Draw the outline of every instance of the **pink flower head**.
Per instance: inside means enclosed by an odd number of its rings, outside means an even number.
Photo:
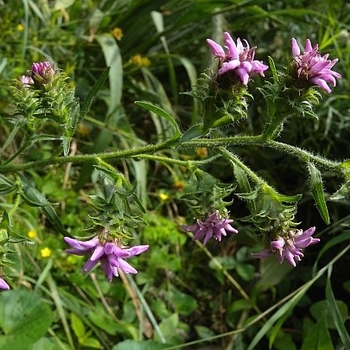
[[[212,237],[217,240],[221,242],[222,236],[227,236],[227,232],[231,232],[236,235],[239,232],[229,224],[234,221],[231,219],[223,219],[217,209],[214,213],[210,214],[204,222],[198,219],[196,221],[193,225],[189,226],[185,225],[181,227],[188,232],[193,232],[194,234],[193,240],[200,239],[204,237],[203,243],[205,246]]]
[[[28,76],[22,75],[20,79],[21,81],[21,82],[25,88],[29,88],[30,86],[34,84],[34,82],[32,78]]]
[[[6,282],[4,279],[0,278],[0,289],[9,290],[10,288],[10,287]]]
[[[256,74],[264,75],[264,71],[269,68],[261,61],[254,60],[256,47],[251,48],[246,40],[244,40],[246,47],[244,47],[242,42],[238,37],[236,45],[229,33],[225,32],[224,34],[226,51],[217,43],[210,39],[206,40],[210,48],[212,54],[219,59],[219,69],[218,73],[221,75],[230,72],[239,77],[243,85],[247,85],[250,76]]]
[[[311,227],[305,231],[301,230],[297,230],[293,232],[289,232],[288,237],[278,237],[278,239],[270,242],[270,246],[265,250],[257,253],[253,253],[252,256],[256,258],[265,258],[269,256],[275,254],[278,258],[280,264],[286,259],[294,268],[296,265],[296,261],[300,261],[303,256],[302,250],[308,246],[318,243],[321,239],[312,237],[315,231],[315,227]]]
[[[332,71],[333,66],[338,62],[338,59],[328,60],[329,53],[322,56],[318,50],[318,45],[316,44],[313,48],[310,39],[306,39],[304,54],[302,54],[299,46],[295,38],[292,38],[292,52],[295,66],[298,79],[305,80],[313,85],[317,85],[328,93],[332,91],[327,83],[329,83],[333,86],[336,86],[336,78],[341,80],[342,76],[339,73]]]
[[[64,240],[74,249],[68,249],[65,251],[69,254],[80,255],[91,255],[83,268],[83,272],[89,272],[99,261],[103,269],[108,280],[112,282],[113,276],[118,277],[119,275],[118,268],[126,273],[136,274],[138,271],[123,259],[132,257],[140,254],[148,249],[149,245],[140,245],[129,248],[122,246],[116,241],[101,242],[98,236],[97,236],[87,241],[83,241],[65,236]]]
[[[34,62],[32,65],[32,76],[33,80],[41,85],[42,84],[46,84],[51,82],[55,74],[55,70],[52,65],[49,61],[44,61],[42,62]]]

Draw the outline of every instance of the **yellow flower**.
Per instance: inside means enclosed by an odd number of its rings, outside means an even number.
[[[28,238],[33,239],[37,236],[37,232],[34,230],[29,230],[27,234]]]
[[[112,35],[119,41],[121,40],[123,36],[123,32],[121,28],[114,28],[112,31]]]
[[[24,27],[23,24],[19,23],[17,26],[17,31],[21,32],[24,31]]]
[[[131,59],[133,64],[137,66],[144,66],[146,67],[150,65],[151,63],[151,62],[147,57],[143,57],[139,54],[137,54],[131,57]]]
[[[164,202],[169,198],[169,195],[163,192],[162,192],[160,193],[159,194],[159,199]]]
[[[79,135],[83,137],[86,137],[90,135],[91,131],[84,123],[79,123],[77,127],[77,130],[76,130]]]
[[[198,155],[200,158],[204,158],[208,156],[208,151],[206,147],[198,147],[196,150],[197,157]]]
[[[42,258],[46,258],[51,256],[52,250],[50,248],[46,247],[42,249],[41,248],[40,253]]]
[[[186,186],[184,181],[180,180],[175,180],[173,184],[173,186],[176,190],[181,191],[183,191],[185,189],[185,185]]]
[[[141,63],[143,64],[141,65],[147,67],[150,66],[151,62],[148,57],[142,57]]]

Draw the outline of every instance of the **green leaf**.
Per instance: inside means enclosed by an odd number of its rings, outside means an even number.
[[[101,344],[98,339],[89,337],[91,338],[83,339],[82,343],[80,344],[86,347],[99,349],[104,348],[101,345]]]
[[[182,135],[179,141],[179,144],[189,141],[198,137],[203,136],[203,125],[199,124],[191,127]]]
[[[47,218],[56,230],[60,233],[64,235],[69,235],[65,229],[59,217],[49,201],[47,200],[45,196],[40,193],[37,189],[33,187],[27,179],[23,176],[21,176],[23,190],[21,194],[23,199],[28,205],[40,207],[43,212]]]
[[[348,200],[350,197],[350,180],[347,180],[334,194],[333,193],[329,199],[329,200],[334,201]]]
[[[35,343],[43,336],[44,336],[51,324],[51,311],[49,307],[46,303],[43,303],[41,297],[34,292],[26,290],[12,290],[0,293],[0,327],[3,334],[0,338],[0,349],[29,349],[29,346]]]
[[[138,339],[138,332],[136,328],[131,324],[117,320],[112,319],[109,315],[105,313],[103,309],[99,307],[97,307],[89,313],[88,317],[92,323],[101,329],[108,334],[112,335],[121,334],[126,334],[129,338]]]
[[[276,68],[275,64],[272,58],[273,57],[268,56],[270,68],[273,78],[275,84],[279,83],[279,79]]]
[[[108,115],[115,113],[119,106],[121,102],[122,93],[123,85],[123,69],[122,60],[119,48],[112,34],[108,33],[103,33],[105,34],[96,35],[96,41],[100,44],[105,58],[106,66],[110,68],[109,73],[109,77],[110,95],[108,103]]]
[[[176,330],[178,327],[179,321],[179,317],[177,313],[175,313],[170,316],[164,319],[163,320],[159,325],[161,332],[165,339],[169,342],[175,337],[176,337]],[[159,340],[157,335],[155,335],[155,340]]]
[[[305,339],[302,345],[301,350],[308,350],[312,349],[323,350],[330,350],[334,349],[327,327],[327,316],[325,312],[322,317],[318,319],[317,323],[309,330]]]
[[[89,110],[92,102],[93,100],[96,96],[99,91],[100,91],[109,75],[110,67],[107,67],[102,73],[90,90],[81,107],[80,112],[80,117],[79,121],[80,121],[85,117]]]
[[[0,175],[0,195],[5,195],[13,191],[17,188],[17,186],[9,180],[3,175]]]
[[[174,128],[175,130],[175,134],[173,138],[179,138],[181,134],[180,130],[178,125],[172,116],[161,108],[150,103],[145,101],[135,101],[136,105],[156,114],[160,117],[164,118],[169,121]]]
[[[85,328],[84,324],[80,318],[76,315],[73,313],[71,313],[71,316],[70,316],[72,328],[74,332],[74,334],[78,337],[76,338],[80,338],[84,337],[85,333]]]
[[[186,294],[179,291],[174,288],[172,288],[169,292],[167,298],[168,296],[168,299],[173,305],[178,314],[185,315],[190,315],[197,307],[197,301],[191,296]]]
[[[43,336],[40,340],[35,343],[31,349],[32,350],[62,350],[62,347],[57,345],[57,344],[48,338],[44,337]],[[68,350],[68,345],[67,348]]]
[[[323,220],[326,224],[330,224],[330,218],[328,210],[325,199],[323,187],[322,177],[320,171],[316,168],[314,164],[310,162],[309,164],[308,162],[308,168],[310,175],[310,188],[316,204],[316,206]]]
[[[125,340],[127,341],[120,342],[111,349],[114,350],[156,350],[165,349],[169,347],[169,345],[161,344],[157,342],[153,341],[141,341]]]
[[[350,349],[350,338],[344,323],[345,320],[343,319],[334,296],[331,285],[331,277],[332,267],[331,265],[328,269],[328,276],[326,284],[326,298],[327,300],[329,313],[330,313],[336,326],[338,333],[343,345],[344,345],[345,349]]]

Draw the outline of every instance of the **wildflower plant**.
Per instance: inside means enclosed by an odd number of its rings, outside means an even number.
[[[256,148],[271,149],[288,157],[292,157],[304,167],[304,180],[308,185],[321,218],[327,225],[331,221],[324,192],[323,176],[325,172],[336,174],[339,178],[342,195],[348,190],[349,172],[348,162],[331,160],[300,147],[283,141],[283,134],[289,130],[285,123],[299,123],[307,116],[317,117],[314,107],[321,101],[323,92],[330,93],[342,75],[334,70],[337,60],[321,54],[316,44],[313,48],[308,38],[302,54],[295,38],[291,40],[290,64],[284,69],[278,71],[272,58],[267,62],[260,61],[258,48],[239,38],[235,40],[225,31],[223,46],[208,38],[207,45],[217,65],[217,70],[206,70],[189,93],[199,104],[201,118],[183,131],[173,113],[149,101],[135,101],[136,106],[141,110],[146,111],[166,125],[166,131],[154,142],[143,142],[142,146],[123,141],[120,148],[103,152],[70,154],[77,126],[86,116],[93,99],[99,93],[109,74],[107,68],[81,103],[75,95],[75,89],[63,71],[50,61],[34,62],[29,72],[18,78],[14,85],[14,111],[7,121],[13,128],[1,149],[9,151],[2,156],[0,167],[0,193],[13,201],[12,209],[3,208],[0,232],[0,289],[8,289],[17,282],[7,274],[11,253],[10,245],[28,240],[17,236],[12,229],[15,216],[22,206],[39,207],[54,229],[64,237],[65,253],[87,257],[81,272],[87,273],[100,264],[107,281],[117,283],[114,278],[126,274],[136,274],[137,270],[131,265],[141,253],[145,256],[153,249],[147,242],[140,242],[137,234],[146,224],[147,212],[152,209],[147,195],[142,197],[142,190],[148,185],[140,184],[137,172],[129,171],[135,162],[149,161],[173,169],[171,174],[186,174],[185,183],[175,198],[181,207],[178,229],[195,240],[202,240],[209,250],[212,244],[225,244],[234,240],[247,230],[254,233],[256,243],[261,246],[261,250],[251,250],[250,259],[262,259],[274,255],[279,263],[286,261],[297,269],[309,247],[323,240],[317,236],[317,229],[314,225],[307,229],[298,220],[298,206],[304,193],[284,194],[261,175],[266,169],[252,169],[246,156]],[[69,164],[82,176],[87,173],[93,183],[84,194],[85,203],[90,209],[87,220],[89,224],[78,232],[74,232],[64,224],[55,207],[35,186],[35,177],[31,176],[31,170],[56,166],[61,167]],[[251,85],[261,82],[254,93],[260,93],[264,101],[261,112],[264,123],[259,133],[243,134],[240,128],[245,121],[255,122],[250,115],[249,105],[252,100]],[[49,143],[56,145],[46,157],[29,157],[40,145]],[[194,159],[187,156],[188,149],[209,149],[207,156]],[[245,207],[247,215],[239,217],[234,210],[236,202]],[[17,152],[11,153],[11,144],[21,140]],[[217,172],[228,174],[233,181],[227,182]]]

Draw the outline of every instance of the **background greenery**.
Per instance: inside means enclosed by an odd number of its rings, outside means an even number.
[[[66,246],[36,206],[24,205],[18,210],[14,229],[20,237],[28,237],[34,244],[17,245],[11,257],[14,263],[8,271],[12,290],[0,294],[0,344],[2,348],[23,349],[177,349],[183,346],[192,349],[291,349],[341,349],[348,344],[350,278],[348,273],[349,255],[341,255],[350,240],[349,219],[349,201],[328,202],[332,225],[324,226],[310,195],[304,195],[297,218],[305,228],[315,225],[322,243],[308,248],[304,260],[294,269],[285,263],[280,266],[274,258],[258,262],[249,255],[260,248],[253,228],[238,221],[247,214],[239,198],[235,198],[230,211],[241,234],[203,246],[194,242],[179,228],[187,214],[178,199],[190,183],[190,174],[180,169],[141,161],[121,162],[115,165],[131,180],[136,182],[138,194],[149,211],[147,226],[138,228],[134,235],[138,242],[150,245],[151,249],[131,262],[140,271],[133,279],[127,276],[109,283],[98,269],[87,275],[80,274],[85,259],[64,254]],[[267,62],[270,55],[280,67],[288,64],[291,55],[290,40],[293,36],[303,43],[308,37],[332,58],[339,57],[336,68],[344,77],[330,95],[323,94],[322,104],[317,109],[318,119],[289,120],[282,135],[283,140],[338,160],[349,158],[350,116],[349,112],[350,36],[350,4],[346,1],[239,1],[179,0],[169,1],[147,0],[63,0],[49,1],[0,1],[0,146],[4,143],[12,128],[4,119],[13,112],[11,83],[29,69],[33,61],[50,59],[69,75],[82,101],[106,67],[112,65],[108,80],[95,99],[87,116],[79,126],[74,142],[76,155],[139,146],[166,137],[171,132],[162,121],[133,104],[135,100],[149,100],[175,115],[183,131],[199,118],[198,105],[186,94],[202,71],[214,63],[204,39],[211,38],[220,43],[223,31],[228,31],[235,37],[246,38],[252,46],[258,46],[257,58]],[[89,226],[87,196],[100,189],[91,167],[74,168],[58,165],[43,169],[26,171],[26,176],[35,182],[37,189],[53,203],[66,229],[73,235],[84,236],[84,229]],[[293,159],[268,150],[251,148],[239,150],[240,158],[283,193],[290,195],[305,192],[305,171]],[[241,124],[240,133],[258,133],[264,124],[261,115],[262,96],[253,89],[254,99],[250,106],[251,119]],[[27,161],[44,158],[55,150],[55,142],[45,142],[32,147],[25,156]],[[234,182],[233,174],[217,162],[207,169],[225,183]],[[180,155],[185,159],[204,159],[210,150],[198,149]],[[337,177],[325,177],[326,194],[337,190]],[[13,196],[1,196],[0,206],[7,209],[13,201]],[[6,155],[17,152],[15,143],[5,151]],[[231,131],[221,129],[223,135]]]

